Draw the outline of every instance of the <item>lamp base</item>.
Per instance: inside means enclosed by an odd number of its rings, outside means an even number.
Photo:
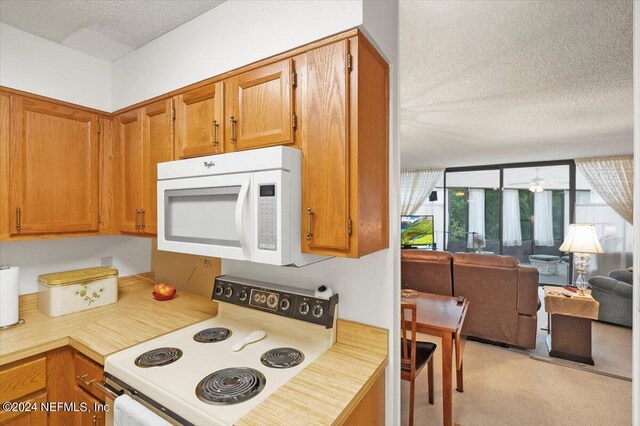
[[[589,269],[591,257],[590,254],[580,253],[574,253],[574,263],[577,273],[576,283],[575,284],[580,293],[580,295],[584,296],[584,292],[588,287],[588,282],[586,279],[586,275]]]

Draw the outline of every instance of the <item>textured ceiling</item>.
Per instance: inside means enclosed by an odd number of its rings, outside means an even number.
[[[0,21],[14,27],[110,62],[141,46],[220,4],[224,0],[59,0],[0,0]]]
[[[460,166],[574,158],[633,152],[632,0],[581,1],[400,1],[400,62],[401,148],[403,169],[434,166]]]

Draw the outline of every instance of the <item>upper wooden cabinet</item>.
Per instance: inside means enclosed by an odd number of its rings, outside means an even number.
[[[153,234],[157,233],[157,163],[172,160],[174,153],[172,99],[166,99],[119,115],[116,119],[118,139],[118,149],[120,153],[120,231],[125,232]]]
[[[174,97],[175,115],[175,133],[176,159],[215,154],[224,152],[224,85],[222,81],[185,92]]]
[[[294,143],[294,128],[296,124],[293,97],[293,89],[296,83],[294,75],[292,58],[260,67],[233,77],[226,82],[228,88],[227,95],[227,143],[226,150],[230,151]]]
[[[11,99],[11,133],[9,147],[9,201],[10,235],[98,231],[99,188],[98,184],[99,170],[98,118],[95,114],[63,105],[13,95]]]
[[[174,140],[172,110],[172,99],[166,99],[144,107],[143,120],[144,132],[143,137],[145,150],[143,184],[144,192],[141,222],[141,231],[148,234],[157,234],[157,163],[173,160],[174,152]]]
[[[120,157],[118,162],[120,174],[119,197],[119,229],[123,232],[139,232],[141,222],[140,211],[143,207],[143,165],[144,153],[142,131],[142,109],[138,109],[117,116],[114,123]]]
[[[0,92],[0,238],[7,238],[9,235],[10,223],[9,219],[10,213],[9,208],[9,177],[10,119],[10,106],[11,98],[9,94]]]
[[[388,74],[388,65],[373,47],[362,36],[344,40],[309,51],[298,59],[302,102],[301,120],[303,164],[302,225],[302,245],[303,252],[351,257],[358,257],[388,247]]]

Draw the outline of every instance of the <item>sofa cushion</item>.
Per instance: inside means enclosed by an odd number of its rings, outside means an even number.
[[[401,287],[434,294],[446,295],[451,296],[453,292],[452,283],[451,254],[447,252],[427,250],[409,249],[404,249],[401,255]]]
[[[620,269],[622,270],[613,270],[609,272],[608,276],[619,281],[622,281],[632,285],[633,281],[633,273],[627,270]]]
[[[492,255],[488,255],[472,253],[456,253],[453,257],[454,264],[484,266],[488,267],[509,268],[516,268],[519,264],[517,259],[510,256]]]
[[[452,259],[452,254],[448,252],[444,251],[427,250],[417,249],[404,249],[401,253],[401,258],[404,260],[414,260],[436,262],[441,262],[450,263]]]

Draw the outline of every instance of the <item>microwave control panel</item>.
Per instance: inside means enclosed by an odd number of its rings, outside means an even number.
[[[264,250],[277,251],[277,205],[276,184],[259,184],[258,205],[258,248]]]

